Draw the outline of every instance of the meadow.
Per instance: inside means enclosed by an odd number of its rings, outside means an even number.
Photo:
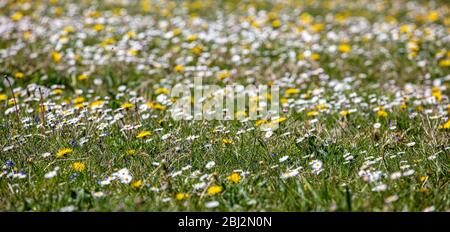
[[[215,1],[211,0],[174,1],[166,0],[69,1],[59,0],[20,1],[0,0],[0,211],[365,211],[450,211],[450,98],[450,6],[447,1],[379,0],[282,1],[246,0]],[[247,91],[259,105],[232,114],[242,116],[245,120],[175,120],[170,113],[176,111],[178,98],[171,95],[171,89],[179,82],[191,87],[197,76],[206,84],[279,86],[280,110],[275,118],[259,114],[256,119],[245,118],[271,102],[271,94],[261,95]],[[211,95],[200,100],[207,103]],[[212,96],[224,94],[218,90]],[[274,122],[280,125],[272,129]]]

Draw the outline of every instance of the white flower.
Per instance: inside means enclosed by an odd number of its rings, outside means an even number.
[[[205,169],[210,169],[214,167],[215,166],[215,162],[213,161],[211,161],[207,163],[205,167],[207,168]]]
[[[94,192],[92,195],[97,198],[99,198],[104,196],[106,195],[102,192]]]
[[[402,175],[402,173],[400,172],[395,172],[391,174],[390,177],[391,180],[395,180],[401,177]]]
[[[290,157],[288,156],[283,156],[283,157],[279,159],[280,164],[281,163],[285,161]]]
[[[52,154],[48,152],[47,152],[40,155],[44,158],[51,156],[50,155]]]
[[[409,176],[415,173],[415,171],[411,169],[403,173],[403,176]]]
[[[378,192],[385,191],[387,189],[387,185],[385,184],[381,184],[373,188],[372,189],[373,192]]]
[[[389,204],[393,202],[398,200],[400,198],[396,195],[391,195],[393,196],[390,196],[385,199],[385,203]]]
[[[431,212],[435,211],[435,206],[431,206],[426,208],[422,211],[425,212]]]
[[[217,201],[212,201],[205,203],[205,207],[208,208],[214,208],[220,205],[221,204]]]
[[[293,170],[289,171],[285,173],[284,172],[281,176],[282,179],[284,179],[288,178],[293,177],[299,174],[299,171],[297,170]]]
[[[413,142],[411,142],[405,145],[409,146],[407,147],[411,147],[415,145],[417,143]]]
[[[56,176],[57,175],[57,171],[51,171],[49,172],[44,175],[45,178],[50,179]]]
[[[380,123],[376,123],[372,126],[376,129],[378,129],[382,126],[381,125]]]

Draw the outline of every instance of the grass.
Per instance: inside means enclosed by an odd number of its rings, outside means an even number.
[[[0,211],[324,211],[450,211],[449,179],[450,143],[449,128],[449,78],[450,48],[448,44],[450,15],[449,7],[440,1],[428,5],[419,1],[403,1],[401,6],[389,1],[376,1],[380,8],[361,0],[334,6],[340,1],[290,1],[274,4],[269,1],[208,1],[204,3],[168,1],[152,2],[149,10],[144,6],[146,1],[125,6],[118,3],[77,3],[75,8],[66,1],[32,2],[30,10],[23,10],[21,3],[8,2],[0,17],[10,26],[0,37],[0,72],[12,79],[12,90],[4,80],[0,88]],[[221,86],[232,84],[275,84],[280,86],[283,103],[281,117],[286,118],[271,136],[260,130],[257,121],[184,120],[178,121],[170,117],[171,104],[159,102],[161,88],[169,88],[178,83],[190,83],[203,72],[191,70],[203,67],[208,70],[204,82]],[[100,22],[106,29],[96,32],[91,29]],[[20,20],[12,20],[14,12],[24,12]],[[350,51],[339,51],[338,45],[349,44]],[[108,38],[115,38],[110,47],[101,44]],[[131,175],[113,174],[125,167]],[[107,184],[101,182],[112,176],[121,176]],[[230,72],[229,78],[216,78],[222,72]],[[134,56],[129,53],[137,43],[139,50]],[[191,49],[198,45],[204,47],[200,54]],[[136,138],[143,131],[151,132],[147,137]],[[59,157],[62,148],[69,148],[70,152]],[[59,60],[51,57],[54,51],[63,57]],[[211,186],[222,187],[217,193],[212,193]],[[188,41],[191,34],[200,35],[198,39]],[[281,27],[273,27],[275,19],[281,21]],[[173,70],[176,65],[183,65],[184,71]],[[323,24],[323,29],[315,30],[314,24]],[[97,108],[93,107],[98,99],[104,102]],[[24,39],[24,32],[29,32],[34,36]],[[229,178],[234,172],[239,178],[233,181]],[[402,32],[403,25],[415,25]],[[22,46],[15,55],[13,46]],[[76,169],[73,163],[81,163],[82,168]],[[331,33],[339,34],[338,39],[332,39]],[[219,206],[207,207],[215,200]],[[307,12],[311,21],[302,19]],[[169,36],[180,29],[181,35]],[[112,19],[103,24],[101,18]],[[215,39],[224,38],[225,45]],[[408,10],[401,7],[410,2]],[[126,37],[131,30],[136,35]],[[79,79],[82,74],[87,76],[86,80]],[[376,38],[385,33],[386,39]],[[130,175],[131,180],[120,181]]]

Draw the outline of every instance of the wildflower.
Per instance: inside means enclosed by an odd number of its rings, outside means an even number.
[[[439,66],[444,67],[450,67],[450,59],[443,59],[445,60],[441,60],[439,63]]]
[[[212,185],[214,186],[209,187],[207,190],[208,195],[215,195],[221,192],[222,192],[223,188],[222,187],[217,185]]]
[[[92,27],[93,30],[98,32],[104,30],[104,25],[100,24],[97,24]]]
[[[128,102],[121,104],[121,108],[125,109],[129,109],[133,108],[134,105]]]
[[[60,149],[56,154],[56,157],[59,158],[60,158],[66,155],[67,154],[71,153],[73,150],[70,148],[64,148]]]
[[[318,116],[319,114],[319,112],[315,111],[311,111],[307,113],[307,116],[310,117]]]
[[[185,193],[177,193],[176,195],[176,199],[179,201],[185,200],[189,198],[189,194]]]
[[[232,173],[231,175],[226,178],[232,183],[236,183],[235,184],[240,182],[241,178],[241,176],[237,173]]]
[[[136,189],[141,187],[143,183],[143,181],[142,180],[138,180],[133,182],[132,181],[131,186]]]
[[[52,58],[55,63],[60,63],[61,59],[62,59],[62,55],[60,53],[56,52],[52,52],[51,54]]]
[[[312,169],[312,173],[317,175],[321,172],[323,171],[322,166],[323,165],[322,161],[318,160],[313,160],[309,162],[310,165]]]
[[[0,94],[0,101],[6,101],[8,99],[6,94]]]
[[[345,44],[341,44],[338,46],[338,50],[343,53],[347,53],[351,51],[351,49],[350,45],[343,43]]]
[[[159,88],[155,90],[155,94],[169,94],[169,90],[165,88]]]
[[[385,118],[389,115],[388,114],[386,111],[385,112],[383,108],[380,108],[380,110],[378,110],[377,115],[379,118]]]
[[[213,161],[211,161],[207,163],[205,167],[207,168],[205,169],[210,169],[214,167],[215,166],[215,162]]]
[[[151,135],[151,132],[149,131],[143,131],[139,133],[136,137],[137,138],[143,138],[147,137]]]
[[[90,108],[93,109],[101,108],[103,105],[104,101],[100,100],[97,100],[90,103]]]
[[[349,115],[349,111],[345,110],[341,111],[340,111],[339,115],[340,113],[340,116],[345,117]]]
[[[300,90],[298,89],[292,88],[290,88],[285,91],[285,95],[292,95],[300,93]]]
[[[76,162],[72,164],[72,167],[75,171],[80,172],[84,171],[85,169],[85,164],[84,164],[80,162]]]
[[[206,208],[214,208],[220,205],[221,204],[217,201],[209,201],[211,202],[206,202],[205,205]]]
[[[176,65],[174,69],[176,72],[184,72],[184,66],[182,65]]]
[[[136,150],[132,149],[128,150],[127,149],[127,154],[128,156],[132,156],[136,154]]]
[[[20,12],[15,12],[11,17],[12,20],[14,21],[18,21],[22,19],[23,18],[23,14]]]
[[[224,144],[233,144],[233,141],[230,139],[223,139],[222,142]]]
[[[450,129],[450,120],[449,120],[443,124],[438,127],[441,129]]]
[[[88,78],[89,77],[85,74],[82,74],[78,76],[78,80],[81,81],[87,80]]]
[[[20,79],[24,78],[25,74],[24,76],[24,73],[20,72],[16,72],[15,74],[15,78]]]

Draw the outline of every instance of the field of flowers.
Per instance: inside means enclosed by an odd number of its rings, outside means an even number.
[[[145,0],[66,1],[60,0],[0,0],[0,211],[450,211],[450,205],[450,89],[450,5],[447,1],[379,0],[275,1],[263,0],[195,1]],[[191,87],[198,76],[205,83],[220,86],[253,84],[279,87],[280,115],[271,118],[258,115],[257,120],[246,118],[250,112],[260,112],[252,106],[232,114],[243,116],[244,120],[175,120],[171,115],[179,99],[171,95],[171,89],[179,82]],[[248,93],[260,106],[271,104],[271,94],[256,96]],[[278,128],[270,129],[273,122],[279,123]],[[211,95],[200,99],[205,103]]]

